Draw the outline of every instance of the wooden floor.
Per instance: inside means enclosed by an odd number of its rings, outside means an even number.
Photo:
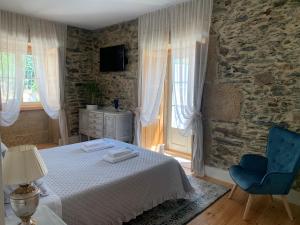
[[[39,150],[41,150],[49,148],[57,147],[59,145],[52,143],[47,143],[45,144],[38,144],[36,145]]]
[[[300,225],[300,206],[290,204],[294,219],[294,222],[289,219],[282,202],[280,199],[273,198],[273,202],[269,197],[263,196],[256,196],[250,210],[249,217],[246,221],[242,219],[248,196],[248,194],[238,188],[235,192],[232,199],[228,199],[229,192],[217,201],[194,219],[187,225]],[[209,177],[199,178],[210,182],[226,186],[230,188],[232,187],[232,184],[226,183]],[[187,175],[191,175],[190,163],[184,162],[180,162],[184,170]]]
[[[270,198],[263,196],[257,196],[254,201],[249,214],[249,220],[245,221],[242,218],[248,195],[238,188],[231,201],[228,198],[229,193],[228,193],[207,209],[201,214],[191,221],[188,225],[300,225],[300,206],[290,204],[292,212],[294,217],[294,221],[290,221],[281,200],[274,198],[273,203]],[[231,187],[231,185],[211,178],[203,178],[207,181]]]

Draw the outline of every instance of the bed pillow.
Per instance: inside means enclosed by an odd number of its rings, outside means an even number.
[[[10,194],[12,190],[10,186],[5,185],[3,186],[4,196],[4,204],[10,204]],[[1,149],[2,151],[1,158],[3,161],[3,149],[2,144],[6,147],[1,141]],[[5,152],[4,153],[5,155]]]
[[[5,153],[8,149],[6,145],[2,142],[1,143],[1,153],[3,158],[5,155]]]
[[[4,204],[10,204],[10,193],[16,189],[18,187],[16,186],[12,187],[14,186],[5,185],[4,188]]]
[[[41,178],[37,180],[32,183],[40,189],[40,197],[44,197],[49,195],[48,188],[44,183],[43,180],[43,178]]]
[[[5,184],[3,188],[4,190],[4,203],[6,204],[10,204],[10,194],[13,190],[14,189],[10,186],[6,185]],[[4,157],[6,152],[8,149],[6,145],[2,142],[1,143],[1,153],[2,161]]]
[[[49,195],[49,191],[47,185],[46,186],[43,182],[39,187],[40,191],[40,197],[45,197]]]

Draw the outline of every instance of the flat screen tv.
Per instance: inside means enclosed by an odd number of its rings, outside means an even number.
[[[123,71],[125,70],[126,59],[125,52],[125,45],[118,45],[116,46],[107,47],[103,48],[100,48],[100,71],[103,72]]]

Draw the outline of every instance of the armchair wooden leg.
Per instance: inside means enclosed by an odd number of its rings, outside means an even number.
[[[273,202],[273,196],[272,195],[268,195],[271,202]]]
[[[245,221],[248,217],[249,212],[254,198],[254,195],[251,194],[250,193],[247,201],[247,203],[244,213],[243,218]]]
[[[291,220],[293,220],[293,218],[291,210],[289,204],[287,200],[287,196],[286,195],[282,195],[281,198],[283,202],[285,208],[290,219]]]
[[[237,184],[234,184],[228,197],[230,199],[231,199],[237,187]]]

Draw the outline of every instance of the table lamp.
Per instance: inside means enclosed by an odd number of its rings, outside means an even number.
[[[35,145],[21,145],[23,146],[12,147],[7,150],[3,162],[3,180],[5,185],[20,185],[17,189],[10,194],[10,201],[12,209],[17,217],[21,219],[21,225],[32,225],[36,224],[36,221],[32,220],[31,217],[35,212],[37,208],[39,202],[39,198],[40,192],[39,188],[32,184],[32,182],[46,175],[48,172],[44,162],[37,149]]]

